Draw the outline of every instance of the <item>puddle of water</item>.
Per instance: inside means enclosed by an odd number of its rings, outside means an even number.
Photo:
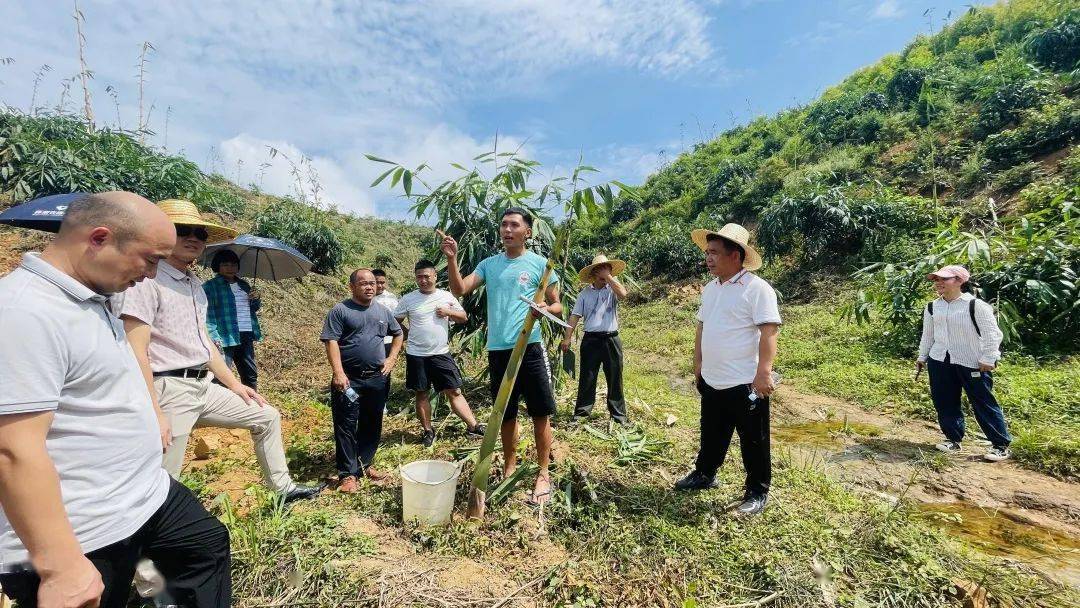
[[[1031,523],[1019,521],[1005,511],[983,508],[973,504],[960,502],[956,503],[927,503],[918,505],[923,517],[929,522],[966,541],[983,552],[991,555],[1016,559],[1037,567],[1073,585],[1080,585],[1080,539]]]
[[[842,436],[860,436],[875,437],[881,435],[882,429],[875,425],[842,421],[816,421],[811,422],[773,427],[772,433],[775,438],[783,442],[814,445],[826,447],[839,444]]]

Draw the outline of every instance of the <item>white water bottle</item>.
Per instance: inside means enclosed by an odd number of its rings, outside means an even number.
[[[359,395],[350,385],[343,393],[346,399],[351,403],[355,403],[359,400]]]
[[[144,598],[150,598],[158,595],[165,590],[165,580],[163,576],[157,569],[152,561],[148,559],[143,559],[138,562],[134,579],[135,586],[138,594]]]
[[[771,374],[771,381],[774,388],[779,385],[782,379],[781,375],[774,371]],[[749,392],[748,399],[753,403],[755,403],[759,397],[756,392],[752,385]]]

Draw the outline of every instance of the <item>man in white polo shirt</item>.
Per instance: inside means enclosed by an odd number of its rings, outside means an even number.
[[[231,603],[229,533],[183,485],[171,480],[161,466],[161,444],[151,400],[121,323],[109,308],[107,297],[156,274],[158,263],[171,252],[176,235],[167,216],[143,198],[128,192],[89,195],[70,204],[56,240],[40,254],[26,253],[19,268],[0,280],[0,545],[0,587],[22,607],[91,606],[126,607],[136,562],[144,555],[154,560],[167,580],[167,591],[182,606],[225,607]]]
[[[773,391],[772,368],[781,321],[774,289],[764,280],[751,273],[762,265],[761,257],[749,244],[749,231],[736,224],[727,224],[719,232],[695,230],[691,237],[705,253],[706,265],[713,278],[704,288],[697,323],[695,346],[695,376],[701,399],[701,443],[694,471],[674,484],[677,490],[715,488],[714,474],[723,463],[734,432],[738,432],[746,477],[744,499],[735,509],[739,515],[759,514],[765,507],[771,480],[771,466],[769,436],[769,396]]]

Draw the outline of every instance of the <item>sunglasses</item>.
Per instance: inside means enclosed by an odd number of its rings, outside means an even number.
[[[176,235],[181,238],[185,238],[189,236],[193,236],[199,240],[206,242],[210,236],[207,230],[201,227],[196,227],[185,225],[178,225],[175,227],[176,231]]]

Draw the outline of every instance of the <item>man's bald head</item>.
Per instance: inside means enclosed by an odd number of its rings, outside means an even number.
[[[114,191],[87,195],[73,202],[66,211],[59,233],[62,238],[99,227],[109,228],[118,246],[122,246],[148,229],[160,229],[165,223],[170,223],[167,215],[148,200],[134,193],[119,191]]]
[[[108,192],[83,196],[68,207],[57,237],[41,256],[101,295],[119,292],[146,278],[154,278],[159,262],[171,255],[176,239],[175,227],[164,212],[145,198],[129,192]]]

